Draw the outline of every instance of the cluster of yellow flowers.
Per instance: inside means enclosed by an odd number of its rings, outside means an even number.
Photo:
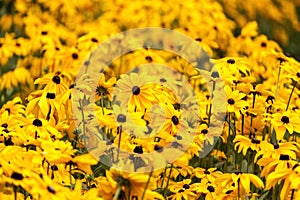
[[[201,0],[175,1],[157,0],[153,1],[91,0],[74,1],[22,0],[5,0],[0,2],[0,199],[105,199],[109,200],[158,199],[216,199],[220,200],[233,199],[300,199],[300,62],[283,51],[280,45],[259,32],[259,20],[268,20],[272,26],[281,26],[281,30],[272,28],[272,36],[283,44],[292,43],[289,32],[300,30],[300,22],[297,17],[297,9],[300,4],[299,0],[263,0],[258,2],[246,1]],[[95,91],[91,87],[95,81],[87,74],[75,79],[81,66],[89,66],[89,54],[101,43],[116,34],[131,28],[160,27],[174,30],[187,35],[200,45],[211,58],[212,68],[207,71],[201,70],[174,53],[147,47],[127,53],[111,62],[97,79]],[[210,88],[223,92],[223,99],[215,100]],[[94,100],[86,97],[86,93],[94,93]],[[222,81],[223,87],[214,87]],[[221,111],[224,105],[224,117]]]

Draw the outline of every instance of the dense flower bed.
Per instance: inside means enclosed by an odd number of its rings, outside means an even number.
[[[170,2],[162,0],[149,1],[93,0],[72,1],[26,0],[5,0],[0,2],[0,183],[0,199],[128,199],[274,199],[300,199],[300,118],[300,63],[289,54],[283,51],[282,46],[291,47],[293,43],[292,33],[298,33],[300,26],[297,16],[298,1],[281,1],[263,0],[255,2],[249,1],[196,0],[186,1],[175,0]],[[162,27],[180,32],[194,39],[209,55],[214,66],[209,73],[202,73],[185,60],[169,52],[147,48],[128,53],[115,60],[99,78],[95,95],[95,102],[74,95],[74,90],[91,91],[89,76],[75,82],[78,70],[84,64],[90,52],[105,40],[122,31],[142,27]],[[211,119],[219,105],[212,104],[206,75],[214,82],[223,81],[226,112],[221,132],[214,129]],[[125,151],[135,153],[134,157],[126,157],[118,151],[111,150],[99,159],[89,154],[86,142],[87,129],[94,138],[96,150],[112,144]],[[170,74],[176,71],[176,76],[160,77],[161,72],[152,67],[126,74],[138,65],[158,63],[170,66]],[[184,134],[188,134],[193,128],[195,136],[192,142],[182,156],[173,162],[168,162],[184,142]],[[182,92],[181,77],[187,80],[197,99],[177,99],[173,91]],[[166,151],[165,146],[171,144],[174,150],[152,160],[144,160],[143,154]],[[105,164],[115,162],[120,166],[134,166],[131,172],[118,170]],[[270,39],[259,31],[258,22],[268,22],[269,24],[260,23],[262,29],[268,28],[270,33],[280,44]],[[200,155],[207,144],[213,144],[213,148],[204,158]],[[185,116],[185,109],[200,109],[195,116]],[[149,170],[148,166],[155,166],[156,162],[162,162],[166,165],[162,169]],[[91,111],[74,116],[74,104],[80,111],[84,107]],[[98,124],[88,124],[94,109]],[[158,124],[164,120],[163,127],[151,130],[149,124]],[[120,101],[126,101],[128,107],[118,103],[113,104],[116,93]],[[164,114],[150,108],[157,105],[163,108]],[[107,140],[103,143],[97,140],[98,136]],[[137,126],[134,132],[127,132],[133,126]],[[130,117],[135,124],[127,123]],[[157,84],[149,81],[156,78]],[[290,53],[298,52],[293,48]]]

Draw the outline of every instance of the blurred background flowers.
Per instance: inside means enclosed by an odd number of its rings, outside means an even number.
[[[300,36],[300,0],[271,0],[249,1],[201,0],[175,1],[159,0],[152,1],[92,0],[1,0],[0,5],[0,194],[0,199],[158,199],[300,199],[300,137]],[[78,108],[87,107],[90,111],[95,110],[98,123],[90,130],[95,138],[104,137],[108,142],[93,145],[100,149],[106,146],[107,155],[100,158],[126,166],[132,164],[138,173],[127,173],[110,168],[90,155],[85,147],[85,133],[75,126],[72,110],[73,90],[89,91],[89,77],[79,80],[82,84],[76,86],[75,79],[77,72],[82,65],[88,65],[86,60],[90,52],[106,39],[119,32],[140,27],[162,27],[181,32],[197,41],[210,56],[218,71],[212,71],[209,75],[215,82],[222,78],[225,84],[227,114],[223,131],[216,133],[210,128],[212,112],[211,97],[206,86],[206,79],[186,61],[170,53],[147,48],[126,54],[112,63],[99,79],[95,103],[81,96]],[[157,157],[156,162],[166,162],[164,169],[141,173],[151,161],[143,159],[143,154],[154,151],[162,152],[169,143],[176,151],[184,142],[179,132],[181,125],[187,133],[195,127],[195,139],[183,156],[173,163],[168,163],[168,158]],[[160,77],[160,72],[147,68],[142,74],[134,72],[129,76],[124,74],[140,64],[156,62],[167,65],[179,72],[180,76]],[[166,124],[162,130],[151,130],[151,106],[157,104],[165,108],[168,115]],[[196,94],[199,105],[193,104],[192,100],[176,99],[173,90],[179,90],[182,77],[186,78]],[[124,99],[128,99],[129,110],[113,109],[112,103],[115,84]],[[199,106],[200,114],[189,118],[184,117],[183,108],[190,105]],[[211,152],[203,159],[199,154],[205,143],[211,143],[217,134],[216,144]],[[113,145],[136,154],[128,159],[113,150]],[[129,117],[141,127],[138,133],[127,131]],[[144,84],[146,74],[159,80],[161,84]],[[83,112],[80,126],[84,126],[92,114]],[[146,140],[139,136],[152,135]]]

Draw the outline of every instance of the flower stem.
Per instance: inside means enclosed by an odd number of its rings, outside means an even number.
[[[150,171],[149,176],[145,186],[144,189],[141,199],[141,200],[145,200],[144,199],[146,192],[148,186],[151,178],[152,176],[153,171],[151,169],[151,173]]]
[[[164,169],[162,180],[161,184],[161,188],[163,188],[164,180],[167,168],[167,164]]]
[[[243,113],[242,115],[242,122],[241,127],[242,125],[241,130],[241,134],[244,135],[244,129],[245,117]]]
[[[169,184],[172,171],[173,165],[172,163],[170,169],[170,170],[168,178],[165,189],[164,190],[164,197],[166,197],[167,193],[167,191]]]
[[[278,95],[279,87],[279,83],[281,71],[281,66],[279,66],[278,77],[277,76],[276,90],[276,98]]]
[[[292,189],[292,192],[290,200],[293,200],[294,198],[295,189]]]
[[[240,199],[240,179],[238,179],[238,200]]]
[[[104,116],[104,104],[103,93],[101,91],[101,101],[102,113]]]
[[[114,200],[118,200],[122,187],[121,185],[118,185],[118,187],[113,199]]]
[[[119,162],[120,147],[121,142],[122,130],[122,126],[119,126],[119,138],[118,145],[117,158],[117,162]]]
[[[288,110],[291,99],[295,88],[297,83],[296,81],[293,81],[293,87],[290,95],[288,101],[286,109],[286,112]]]

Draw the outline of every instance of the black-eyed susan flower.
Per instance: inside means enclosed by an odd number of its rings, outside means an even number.
[[[152,93],[153,84],[149,83],[145,77],[146,76],[135,74],[137,73],[132,73],[129,75],[121,75],[121,79],[117,81],[116,88],[117,91],[116,100],[121,102],[121,106],[124,107],[128,107],[128,110],[131,111],[136,110],[141,111],[145,111],[143,110],[148,109],[152,106],[152,102],[155,102],[155,98],[153,92]]]
[[[295,198],[295,190],[296,192],[299,188],[299,183],[300,182],[296,183],[299,179],[300,181],[300,174],[299,163],[295,162],[292,168],[284,169],[279,169],[276,171],[269,174],[266,179],[266,189],[268,190],[275,186],[277,182],[278,184],[283,181],[283,186],[281,191],[280,192],[280,199],[285,199],[289,198],[289,195],[290,193],[294,193],[290,198],[291,199],[293,199],[293,195]]]
[[[258,139],[254,137],[252,138],[248,138],[244,136],[240,135],[236,135],[234,140],[233,141],[235,144],[235,148],[239,153],[242,152],[244,156],[246,155],[249,149],[250,149],[257,152],[260,150],[260,145],[261,141]]]
[[[203,183],[205,184],[209,182],[211,183],[215,182],[216,178],[217,178],[223,173],[219,171],[218,172],[217,168],[212,168],[206,169],[198,167],[196,168],[194,168],[193,172],[193,176],[197,177],[197,178],[201,179],[201,183]]]
[[[96,94],[100,97],[101,105],[103,107],[102,97],[103,99],[106,95],[110,101],[112,100],[113,90],[114,90],[114,86],[116,83],[116,78],[114,77],[111,78],[106,81],[105,80],[105,76],[103,73],[100,77],[98,85],[96,90]]]
[[[234,173],[226,173],[218,177],[217,182],[224,187],[227,186],[234,184],[235,187],[239,187],[239,192],[241,196],[245,194],[249,194],[250,192],[250,185],[251,183],[255,185],[258,188],[263,188],[264,186],[264,184],[260,178],[253,174],[248,173],[236,172]]]
[[[43,92],[51,92],[57,95],[59,95],[65,93],[68,88],[65,80],[64,79],[69,76],[69,80],[70,78],[69,74],[64,73],[60,72],[55,72],[57,73],[52,73],[48,74],[41,78],[39,78],[35,80],[34,84],[42,84],[46,85],[44,89],[43,88]]]
[[[184,200],[191,199],[196,199],[198,195],[197,194],[198,191],[197,190],[196,183],[194,186],[191,182],[191,179],[185,179],[182,181],[178,182],[174,182],[170,184],[169,188],[170,192],[175,193],[170,196],[170,199],[174,200],[181,199],[186,199]]]
[[[155,179],[151,177],[149,181],[149,175],[147,174],[139,174],[122,172],[112,169],[108,171],[106,171],[106,181],[110,183],[116,190],[112,191],[116,196],[120,198],[122,196],[122,192],[124,192],[125,197],[128,197],[128,195],[132,198],[141,198],[143,194],[146,184],[148,189],[153,189],[155,185]]]
[[[247,95],[240,92],[237,90],[233,90],[228,86],[226,85],[224,89],[226,93],[227,107],[226,105],[227,109],[228,112],[232,112],[236,114],[238,116],[240,116],[240,110],[245,107],[248,106],[248,102],[242,99]]]
[[[151,112],[150,116],[152,120],[151,123],[150,121],[152,127],[153,126],[155,130],[169,133],[172,135],[176,134],[180,128],[181,127],[186,125],[186,122],[181,117],[181,112],[177,110],[175,110],[174,106],[171,104],[167,103],[167,104],[161,106]]]
[[[72,158],[72,155],[74,155],[75,151],[72,146],[70,142],[66,142],[57,140],[53,141],[49,140],[51,141],[42,141],[41,144],[41,149],[43,150],[41,153],[42,155],[49,163],[54,164],[61,163],[65,163],[69,162]]]
[[[276,132],[276,136],[277,140],[279,140],[283,139],[286,132],[287,130],[289,134],[293,134],[295,132],[300,132],[300,125],[299,116],[298,114],[291,111],[286,111],[282,113],[276,113],[272,115],[272,118],[271,122]]]

